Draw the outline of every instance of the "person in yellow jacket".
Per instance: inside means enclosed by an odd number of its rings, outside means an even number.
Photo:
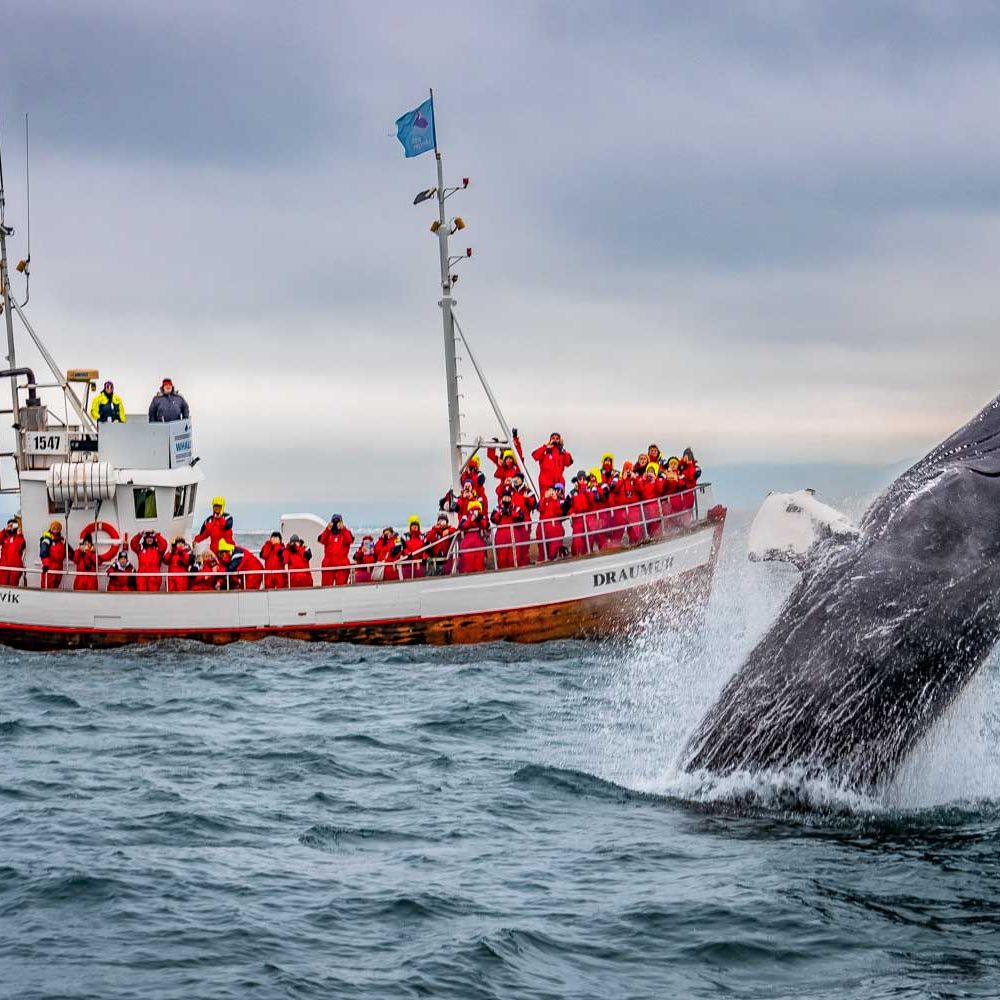
[[[123,402],[114,390],[114,385],[110,380],[104,383],[103,390],[94,397],[90,410],[91,417],[99,423],[110,422],[126,423],[126,415]]]

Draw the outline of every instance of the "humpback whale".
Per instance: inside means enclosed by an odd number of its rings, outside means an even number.
[[[826,775],[845,787],[870,792],[889,781],[909,752],[966,685],[1000,639],[1000,400],[998,396],[968,423],[896,479],[870,506],[856,529],[819,530],[806,559],[792,558],[804,571],[772,624],[699,724],[681,754],[685,769],[723,774],[802,768],[805,775]]]

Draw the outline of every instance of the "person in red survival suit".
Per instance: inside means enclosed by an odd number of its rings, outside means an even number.
[[[233,517],[225,511],[225,498],[220,496],[214,498],[212,502],[212,514],[204,521],[201,529],[194,539],[195,544],[209,539],[213,553],[217,555],[219,550],[219,542],[224,540],[231,545],[235,545],[233,534]]]
[[[618,544],[621,536],[616,533],[613,493],[621,473],[614,467],[614,457],[612,453],[607,452],[603,454],[599,473],[601,482],[608,490],[601,512],[601,526],[600,545],[601,549]]]
[[[612,493],[612,501],[615,505],[614,510],[614,525],[618,543],[623,539],[619,532],[627,532],[627,537],[630,544],[636,544],[643,539],[641,497],[638,488],[638,481],[635,476],[632,462],[625,462]]]
[[[9,587],[16,587],[20,585],[23,575],[26,541],[17,518],[13,517],[7,521],[4,531],[0,536],[0,586]]]
[[[487,550],[484,534],[489,529],[483,506],[479,500],[473,500],[469,505],[466,515],[460,521],[458,527],[459,538],[458,549],[458,573],[473,573],[485,571]]]
[[[512,490],[509,485],[500,498],[499,505],[490,516],[490,520],[496,526],[493,535],[494,550],[497,570],[512,568],[517,564],[516,557],[517,528],[524,526],[524,514],[522,508],[514,506]]]
[[[293,534],[290,539],[284,555],[285,568],[289,571],[289,588],[308,588],[313,586],[313,579],[310,569],[312,553],[297,534]]]
[[[504,486],[515,475],[520,472],[520,464],[524,459],[524,455],[522,445],[519,439],[517,429],[513,428],[512,433],[513,443],[518,455],[511,449],[505,449],[498,457],[498,449],[494,447],[487,448],[487,456],[496,467],[495,476],[497,481],[496,493],[498,502],[502,495]]]
[[[664,462],[661,450],[657,444],[653,443],[648,446],[646,453],[650,464],[655,464],[662,469]]]
[[[603,549],[606,542],[606,533],[610,523],[609,510],[610,487],[601,480],[600,468],[593,468],[588,475],[587,485],[593,499],[593,511],[585,515],[587,534],[592,552]]]
[[[517,546],[515,552],[515,561],[517,566],[525,566],[531,563],[530,543],[531,539],[531,524],[532,514],[539,504],[533,491],[526,483],[523,475],[519,470],[510,480],[512,491],[512,501],[515,511],[519,511],[523,516],[523,522],[514,526],[514,535]]]
[[[646,469],[649,464],[649,460],[648,456],[644,451],[638,455],[633,467],[634,474],[637,480],[644,478]]]
[[[223,566],[227,575],[227,589],[234,590],[256,591],[262,588],[264,565],[255,554],[241,546],[230,547],[224,540],[219,547],[219,559]]]
[[[547,443],[538,447],[532,453],[532,457],[539,463],[539,473],[538,488],[544,494],[547,489],[554,486],[558,483],[565,485],[564,475],[566,469],[570,467],[573,461],[572,455],[566,450],[561,435],[557,432],[553,432]]]
[[[538,545],[539,559],[547,561],[552,561],[561,555],[564,536],[563,513],[564,515],[564,491],[561,486],[548,488],[543,497],[539,510],[539,522],[536,535]]]
[[[318,542],[324,546],[324,554],[322,562],[323,571],[320,584],[325,587],[348,584],[350,580],[350,550],[354,540],[353,534],[346,527],[340,514],[333,514],[329,522],[318,538]]]
[[[463,487],[468,483],[472,485],[475,498],[480,500],[484,512],[488,512],[488,500],[485,485],[486,479],[481,470],[478,456],[473,455],[468,460],[460,476],[460,483]]]
[[[48,531],[41,536],[39,553],[42,566],[41,583],[42,589],[60,589],[67,553],[67,546],[62,534],[62,526],[60,522],[52,521]]]
[[[664,483],[664,494],[661,500],[661,508],[663,512],[665,528],[675,530],[683,527],[683,518],[679,516],[682,510],[683,498],[681,494],[683,483],[678,471],[679,461],[675,456],[667,459],[666,469],[660,473]]]
[[[682,497],[682,509],[693,509],[695,502],[695,495],[694,491],[701,476],[702,471],[696,460],[691,447],[686,447],[683,452],[680,461],[678,471],[681,477],[684,493]]]
[[[92,537],[89,533],[82,538],[79,548],[71,551],[71,558],[75,567],[73,586],[74,591],[98,591],[97,556],[93,543]]]
[[[136,579],[136,590],[140,592],[160,592],[162,585],[162,569],[169,543],[160,533],[149,530],[133,537],[129,546],[137,556],[138,566],[138,575]]]
[[[374,550],[378,564],[373,572],[373,579],[384,582],[400,580],[399,572],[395,564],[400,560],[403,550],[403,542],[392,526],[386,526],[375,544]]]
[[[273,532],[263,546],[260,553],[260,557],[263,561],[265,571],[264,582],[265,589],[284,589],[288,587],[288,576],[284,561],[285,548],[280,532]]]
[[[642,478],[637,480],[636,487],[642,501],[641,508],[644,534],[651,538],[659,535],[662,527],[662,513],[660,505],[660,498],[663,492],[663,482],[659,477],[659,467],[654,463],[649,463]]]
[[[436,522],[428,531],[425,536],[425,544],[429,545],[428,554],[428,572],[432,575],[439,575],[450,571],[450,564],[449,555],[457,529],[449,523],[448,514],[440,513],[437,518]]]
[[[167,569],[167,592],[187,592],[191,587],[193,569],[195,561],[194,553],[184,538],[179,536],[175,538],[165,558]]]
[[[225,568],[210,549],[202,555],[200,562],[195,563],[195,572],[191,584],[191,591],[216,591],[224,589],[227,581]]]
[[[564,504],[564,512],[571,514],[571,526],[572,534],[571,551],[573,555],[580,555],[587,554],[590,550],[587,535],[586,517],[594,508],[593,494],[588,486],[587,473],[583,470],[579,470],[573,480],[575,484]]]
[[[121,593],[135,590],[135,570],[130,561],[127,550],[123,549],[118,552],[116,560],[109,567],[107,571],[108,582],[106,591]]]
[[[366,583],[371,582],[371,571],[369,567],[377,561],[374,549],[374,539],[372,535],[365,534],[353,557],[356,568],[354,572],[354,583]]]
[[[427,544],[423,536],[419,519],[416,515],[411,515],[408,522],[408,532],[403,541],[402,563],[401,567],[403,579],[421,578],[425,576],[425,564],[428,557]]]

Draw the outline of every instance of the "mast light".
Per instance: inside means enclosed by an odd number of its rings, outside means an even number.
[[[454,219],[454,227],[453,232],[462,230],[467,227],[464,221],[461,217],[457,216]]]
[[[439,220],[434,220],[430,227],[430,231],[434,234],[437,234],[441,227],[441,224]]]

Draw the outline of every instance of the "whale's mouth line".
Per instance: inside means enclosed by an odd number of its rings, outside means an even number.
[[[992,472],[990,472],[978,469],[968,465],[968,469],[975,474],[987,478],[1000,479],[1000,470]]]

